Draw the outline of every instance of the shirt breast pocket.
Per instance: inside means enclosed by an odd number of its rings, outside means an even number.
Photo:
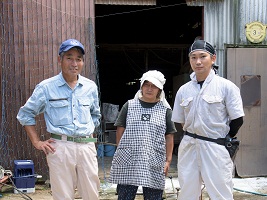
[[[205,102],[206,102],[209,107],[209,112],[213,113],[214,112],[217,112],[215,113],[214,114],[218,115],[220,113],[217,113],[219,110],[219,112],[224,110],[225,109],[225,105],[222,97],[214,95],[203,95],[202,97]]]
[[[52,124],[56,126],[61,125],[65,125],[70,123],[70,119],[68,118],[69,114],[69,104],[68,100],[58,100],[54,101],[49,101],[50,114],[49,112],[50,122],[51,120]]]
[[[184,108],[185,111],[189,111],[192,105],[191,101],[192,102],[193,101],[193,97],[189,97],[189,98],[183,100],[181,104],[179,105]]]
[[[79,115],[79,122],[83,124],[85,124],[89,123],[90,120],[92,120],[91,117],[90,108],[91,110],[92,100],[89,99],[91,98],[84,98],[82,99],[78,99],[78,103]]]

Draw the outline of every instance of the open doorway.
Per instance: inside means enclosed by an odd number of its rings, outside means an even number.
[[[96,50],[99,73],[99,78],[101,94],[101,102],[116,104],[121,108],[126,101],[133,98],[140,86],[139,80],[144,72],[155,69],[160,71],[165,75],[166,81],[164,88],[167,100],[172,106],[175,95],[178,88],[174,86],[173,79],[177,76],[189,72],[188,63],[188,48],[195,38],[202,35],[202,7],[191,7],[187,6],[185,0],[162,0],[157,2],[157,6],[109,5],[95,5]]]

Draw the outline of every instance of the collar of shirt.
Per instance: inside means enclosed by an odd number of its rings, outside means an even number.
[[[59,87],[64,85],[67,84],[67,83],[64,78],[62,74],[62,73],[61,71],[59,75],[60,77],[60,78],[57,84]],[[82,85],[86,84],[85,83],[82,76],[79,74],[78,77],[78,81],[77,85],[81,84]]]
[[[205,83],[209,83],[213,78],[215,75],[215,74],[214,70],[211,70],[208,76],[205,80]],[[198,81],[197,81],[195,72],[194,72],[190,74],[190,77],[193,82],[198,83]]]

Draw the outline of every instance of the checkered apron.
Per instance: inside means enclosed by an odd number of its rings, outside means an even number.
[[[164,168],[166,157],[165,137],[166,129],[166,109],[163,105],[161,101],[151,108],[143,108],[138,100],[134,99],[128,101],[129,103],[126,124],[126,128],[115,153],[113,158],[109,181],[116,184],[122,184],[140,186],[164,190],[165,184]]]

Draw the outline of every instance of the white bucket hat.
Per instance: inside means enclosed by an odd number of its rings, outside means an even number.
[[[164,83],[165,85],[166,79],[165,80],[164,75],[160,72],[156,70],[151,70],[147,72],[143,74],[143,75],[140,80],[141,84],[140,83],[140,88],[141,88],[144,82],[147,81],[151,82],[152,83],[160,89],[162,90],[163,88]]]
[[[165,97],[165,94],[163,90],[163,87],[166,81],[166,80],[163,74],[160,72],[156,70],[151,70],[145,73],[144,73],[140,80],[140,89],[136,94],[134,98],[137,99],[142,97],[141,88],[144,82],[147,81],[151,82],[152,83],[157,87],[162,90],[161,93],[160,97],[160,101],[162,101],[164,106],[171,109],[171,108]]]

